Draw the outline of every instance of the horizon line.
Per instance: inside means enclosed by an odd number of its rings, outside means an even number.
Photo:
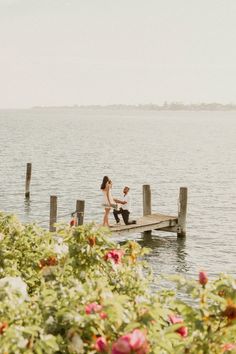
[[[215,102],[211,101],[211,102],[186,103],[178,101],[166,101],[162,104],[154,103],[139,103],[135,104],[123,103],[101,104],[87,104],[55,105],[36,105],[32,106],[24,107],[0,108],[0,110],[20,110],[43,109],[54,109],[59,108],[57,109],[66,108],[90,108],[94,107],[99,108],[109,108],[113,107],[113,108],[117,107],[123,108],[121,107],[132,108],[141,108],[143,107],[150,108],[154,107],[167,109],[172,107],[181,108],[193,107],[210,106],[216,106],[224,108],[225,107],[229,107],[236,108],[236,103],[231,103],[233,102],[227,103]]]

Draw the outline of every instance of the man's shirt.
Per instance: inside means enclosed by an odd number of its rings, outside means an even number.
[[[121,205],[120,208],[123,208],[121,209],[126,210],[130,211],[131,209],[131,205],[130,198],[128,194],[124,195],[123,194],[122,200],[126,202],[126,203]]]

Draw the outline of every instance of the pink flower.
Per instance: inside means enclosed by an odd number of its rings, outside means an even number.
[[[112,349],[112,354],[125,354],[129,353],[144,354],[148,353],[148,344],[145,336],[143,332],[142,333],[139,329],[135,329],[134,331],[125,335],[121,337],[113,344]]]
[[[183,323],[183,319],[181,317],[173,315],[169,315],[169,319],[172,324],[174,324]],[[188,328],[186,326],[182,326],[175,331],[183,337],[186,337],[188,334]]]
[[[106,313],[104,312],[100,312],[99,316],[100,316],[101,319],[106,319],[108,317]]]
[[[117,264],[121,263],[121,259],[124,253],[124,251],[122,250],[113,250],[109,251],[104,257],[106,261],[110,260],[114,262],[116,264]]]
[[[173,315],[169,315],[169,319],[172,324],[174,324],[183,323],[183,319],[181,317]]]
[[[85,306],[85,310],[86,314],[90,314],[100,312],[102,310],[102,306],[98,304],[95,302],[93,303],[91,303]]]
[[[223,345],[222,348],[223,349],[223,353],[227,351],[229,351],[233,349],[236,349],[236,344],[231,343],[227,343]]]
[[[132,333],[130,339],[130,345],[133,350],[139,349],[145,344],[146,340],[146,338],[144,334],[139,329],[135,329]]]
[[[126,335],[121,337],[113,344],[112,349],[112,354],[124,354],[131,353],[132,348],[131,347],[129,341],[130,343],[130,335]]]
[[[206,272],[202,271],[200,272],[199,273],[199,283],[204,286],[207,284],[208,280],[208,278]]]
[[[108,345],[106,339],[103,337],[99,337],[96,339],[95,348],[98,352],[106,352],[108,349]]]

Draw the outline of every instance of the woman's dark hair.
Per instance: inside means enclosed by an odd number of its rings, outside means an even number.
[[[101,189],[104,190],[108,181],[110,180],[108,176],[104,176],[103,179],[101,186]]]

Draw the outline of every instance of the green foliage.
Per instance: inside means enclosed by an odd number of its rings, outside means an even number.
[[[180,287],[185,301],[179,299],[172,290],[162,289],[155,293],[151,289],[152,276],[147,264],[142,260],[147,251],[132,241],[120,246],[110,240],[106,229],[99,229],[93,224],[75,228],[59,225],[57,233],[49,233],[35,225],[22,225],[14,216],[0,213],[0,354],[40,353],[116,353],[158,354],[175,353],[236,353],[236,284],[234,278],[224,275],[215,280],[203,283],[198,279],[193,280],[175,276],[167,278],[176,284],[177,292]],[[132,344],[130,351],[115,351],[114,346],[118,339],[124,340],[138,329],[145,340],[142,344]],[[96,343],[101,336],[107,342],[103,350]]]

